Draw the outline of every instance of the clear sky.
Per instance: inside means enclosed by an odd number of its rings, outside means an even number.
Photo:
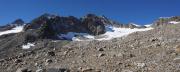
[[[9,23],[18,18],[20,18],[26,21],[27,22],[31,21],[34,18],[44,13],[48,13],[57,14],[61,16],[66,16],[71,15],[79,17],[86,15],[88,13],[94,13],[98,15],[104,15],[112,19],[123,23],[127,23],[132,22],[140,24],[146,24],[151,23],[157,18],[161,17],[176,16],[180,16],[180,0],[0,0],[0,25],[6,24]]]

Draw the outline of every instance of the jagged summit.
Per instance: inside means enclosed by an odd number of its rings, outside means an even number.
[[[26,23],[21,19],[18,19],[14,21],[11,23],[13,25],[20,26]]]
[[[63,17],[55,15],[48,14],[44,14],[40,16],[31,21],[28,25],[26,25],[24,29],[25,31],[29,29],[38,29],[42,31],[44,29],[48,29],[49,27],[49,31],[53,32],[55,32],[51,34],[59,33],[63,33],[64,34],[68,32],[72,32],[87,33],[94,35],[97,35],[105,33],[105,26],[108,25],[115,25],[115,23],[112,23],[112,21],[104,17],[101,17],[94,14],[88,14],[85,16],[79,19],[73,16],[65,17]],[[45,32],[48,33],[50,32]],[[116,25],[118,25],[117,23]]]

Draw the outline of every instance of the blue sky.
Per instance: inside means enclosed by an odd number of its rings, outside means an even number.
[[[79,17],[86,15],[88,13],[94,13],[98,15],[104,15],[114,20],[118,21],[122,23],[127,23],[132,22],[140,24],[145,24],[153,22],[156,19],[160,17],[176,16],[180,16],[180,0],[0,0],[0,25],[10,23],[14,20],[18,18],[20,18],[28,22],[40,15],[44,13],[48,13],[57,14],[61,16],[66,16],[71,15]]]

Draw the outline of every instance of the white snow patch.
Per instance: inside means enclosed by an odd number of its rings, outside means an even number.
[[[22,49],[29,49],[34,46],[35,46],[34,43],[27,43],[26,45],[22,45]]]
[[[151,27],[153,25],[151,24],[148,24],[143,26],[147,27]]]
[[[119,28],[111,26],[106,26],[106,33],[98,36],[97,38],[97,36],[93,36],[86,33],[80,33],[70,32],[66,34],[61,34],[60,33],[59,38],[64,39],[66,39],[74,41],[84,41],[99,40],[99,41],[106,40],[110,40],[110,39],[122,37],[130,34],[134,32],[143,31],[147,31],[152,29],[154,29],[150,27],[148,28],[142,28],[140,29],[136,28],[132,29],[128,28]],[[83,39],[81,38],[78,37],[83,37]]]
[[[101,35],[106,37],[98,39],[96,40],[110,40],[111,39],[120,37],[125,36],[134,32],[141,31],[145,31],[153,29],[154,28],[147,28],[141,29],[133,28],[135,29],[125,28],[120,28],[112,27],[112,30],[115,30],[113,32],[109,31],[108,30],[105,34]]]
[[[136,66],[137,64],[137,66],[142,68],[143,67],[145,66],[145,63],[135,63]]]
[[[172,24],[176,24],[180,23],[180,22],[175,21],[171,21],[168,23]]]
[[[131,23],[131,24],[137,26],[135,27],[140,27],[142,26],[134,23]]]
[[[24,26],[18,26],[14,28],[13,29],[0,32],[0,37],[2,35],[14,33],[18,33],[22,31]]]
[[[94,39],[94,36],[90,35],[86,33],[79,33],[73,32],[69,32],[66,34],[60,34],[59,37],[61,39],[66,39],[76,41],[82,41],[78,38],[77,37],[77,36],[81,36],[88,39]]]

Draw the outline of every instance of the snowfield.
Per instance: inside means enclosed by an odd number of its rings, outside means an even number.
[[[58,35],[60,39],[65,39],[75,41],[85,41],[100,40],[98,41],[106,40],[110,40],[114,38],[117,38],[125,36],[130,34],[134,32],[143,31],[145,31],[153,29],[154,28],[149,27],[150,25],[145,26],[149,28],[139,28],[141,29],[136,28],[132,29],[128,28],[119,28],[111,26],[106,26],[106,33],[101,35],[96,36],[90,35],[86,33],[81,33],[69,32],[66,34],[60,34]],[[23,27],[25,26],[18,26],[10,30],[0,32],[0,36],[2,35],[14,33],[18,33],[23,31]],[[21,46],[24,48],[22,49],[27,49],[31,47],[31,46],[35,46],[34,45],[29,43],[26,45]],[[170,23],[174,23],[176,22],[172,22]]]
[[[135,29],[125,28],[121,28],[111,27],[113,28],[111,29],[115,31],[108,31],[104,34],[102,36],[105,38],[96,39],[99,40],[110,40],[110,39],[122,37],[130,34],[134,32],[143,31],[147,31],[152,29],[154,28],[147,28],[141,29],[133,28]]]
[[[80,33],[70,32],[66,34],[61,34],[60,33],[59,38],[63,38],[74,41],[84,41],[99,40],[99,41],[106,40],[110,40],[114,38],[117,38],[125,36],[130,34],[134,32],[143,31],[147,31],[152,29],[154,28],[148,27],[150,28],[145,28],[141,29],[143,28],[139,29],[137,28],[132,29],[128,28],[119,28],[110,26],[106,26],[106,33],[98,36],[97,38],[97,36],[93,36],[86,33]],[[78,37],[79,36],[81,37]]]
[[[18,33],[22,31],[24,26],[18,26],[10,30],[0,32],[0,37],[2,35],[14,33]]]
[[[22,45],[22,49],[29,49],[34,46],[35,46],[34,43],[27,43],[26,45]]]
[[[171,21],[168,23],[172,24],[176,24],[180,23],[180,22],[175,21]]]
[[[146,24],[148,25],[144,25],[144,26],[149,28],[150,27],[154,24]]]
[[[140,27],[142,26],[134,23],[131,23],[131,24],[137,26],[135,27]]]

